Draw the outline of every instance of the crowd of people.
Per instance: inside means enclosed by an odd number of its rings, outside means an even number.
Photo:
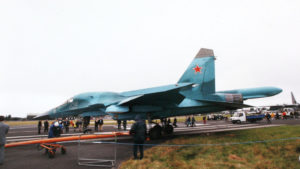
[[[298,112],[293,112],[281,111],[280,114],[277,110],[277,112],[266,112],[266,119],[269,121],[274,120],[278,120],[282,119],[283,120],[294,119],[298,118]]]
[[[170,118],[166,119],[168,118],[161,118],[160,121],[162,126],[171,125],[174,127],[178,127],[177,124],[177,119],[176,116],[173,120],[173,124]]]
[[[75,133],[78,129],[79,132],[85,132],[88,128],[90,121],[89,123],[89,119],[84,119],[86,118],[82,119],[84,120],[80,119],[73,120],[65,119],[64,120],[60,119],[56,120],[51,122],[51,124],[50,126],[48,120],[43,121],[39,120],[38,123],[38,134],[41,134],[42,128],[44,129],[44,133],[48,133],[49,138],[53,137],[53,133],[56,133],[52,130],[59,130],[61,134],[64,130],[64,132],[68,134],[71,126],[74,130]],[[95,126],[97,123],[97,130],[94,131],[98,131],[98,124],[100,127],[100,131],[102,131],[103,121],[103,119],[99,119],[96,123],[95,121]],[[95,128],[96,130],[96,125]],[[99,121],[101,122],[98,122]],[[59,126],[59,129],[58,128]]]
[[[65,130],[65,134],[69,132],[69,128],[72,127],[75,133],[78,129],[79,133],[83,131],[85,133],[91,130],[88,127],[90,123],[90,118],[77,118],[79,119],[71,120],[66,119],[62,120],[58,119],[57,121],[59,125],[62,129],[60,130]],[[296,118],[298,117],[298,113],[282,111],[283,112],[266,112],[265,115],[267,122],[271,123],[271,120],[288,119]],[[49,133],[49,126],[51,131],[51,127],[55,122],[55,121],[50,125],[48,121],[49,120],[41,121],[42,120],[38,121],[38,134],[41,134],[42,130],[42,128],[44,133]],[[94,132],[103,131],[103,128],[104,122],[103,118],[95,118],[94,125]],[[163,126],[168,125],[172,125],[173,127],[177,127],[177,118],[175,117],[172,122],[170,118],[164,118],[160,119],[161,123]],[[196,125],[196,119],[194,115],[192,116],[186,116],[185,123],[186,127],[195,127]],[[117,125],[118,130],[122,130],[122,126],[124,131],[128,130],[127,129],[127,121],[125,120],[117,120]],[[200,116],[198,119],[202,120],[203,124],[206,124],[206,121],[214,119],[209,116]]]
[[[56,127],[59,126],[61,134],[62,133],[69,133],[70,128],[73,128],[74,132],[80,132],[87,133],[91,131],[90,127],[89,129],[90,122],[90,118],[89,117],[87,118],[80,118],[73,120],[66,119],[62,120],[63,119],[58,119],[56,120],[51,122],[51,125],[50,125],[48,120],[43,121],[41,120],[38,121],[37,130],[38,128],[38,134],[42,134],[41,133],[43,129],[44,133],[48,133],[48,135],[52,135],[53,131],[52,130],[54,125]],[[103,131],[103,128],[104,122],[103,118],[95,118],[94,125],[94,132]],[[117,121],[118,125],[118,130],[121,130],[121,123],[123,123],[123,129],[126,130],[127,130],[127,121],[125,120],[122,121],[120,120]]]

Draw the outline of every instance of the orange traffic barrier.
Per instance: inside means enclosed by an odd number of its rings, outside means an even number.
[[[56,142],[62,142],[66,141],[81,140],[91,139],[104,138],[109,138],[117,136],[125,135],[129,135],[129,133],[126,133],[116,132],[111,134],[95,135],[86,135],[76,136],[62,137],[54,138],[44,139],[34,140],[19,142],[9,143],[4,146],[7,147],[13,147],[26,145],[33,144],[51,143]]]

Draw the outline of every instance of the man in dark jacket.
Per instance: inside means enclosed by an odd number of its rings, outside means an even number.
[[[95,119],[94,124],[94,131],[97,132],[98,131],[98,127],[99,123],[98,125],[98,121],[99,120]]]
[[[6,134],[8,133],[9,127],[8,125],[3,123],[4,120],[4,116],[0,116],[0,165],[2,165],[4,160],[4,152],[6,141]]]
[[[195,127],[195,118],[196,117],[192,116],[192,122],[191,127]]]
[[[126,132],[127,128],[127,121],[125,120],[123,120],[123,128]]]
[[[44,122],[44,133],[48,132],[49,127],[49,123],[46,119]]]
[[[48,138],[59,137],[60,137],[60,136],[62,132],[62,125],[59,124],[59,122],[53,122],[51,126],[50,125],[49,135],[48,133]]]
[[[176,127],[177,127],[177,118],[175,117],[173,121],[173,126]]]
[[[41,134],[42,122],[40,119],[38,122],[38,134]]]
[[[186,126],[189,127],[191,123],[191,118],[189,116],[186,121]]]
[[[135,119],[136,119],[136,121],[132,126],[130,131],[130,135],[132,135],[134,140],[134,144],[133,149],[134,159],[141,159],[143,158],[143,145],[146,138],[146,134],[147,130],[146,125],[144,119],[143,121],[139,115],[137,115]],[[139,147],[140,157],[138,158],[137,154],[137,150]]]
[[[121,130],[121,120],[119,119],[117,120],[118,126],[118,130]]]

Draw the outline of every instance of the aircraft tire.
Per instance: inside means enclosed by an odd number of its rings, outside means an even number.
[[[169,135],[173,134],[174,129],[173,126],[169,125],[166,125],[163,130],[164,134]]]
[[[149,130],[149,136],[151,140],[158,139],[161,137],[162,129],[163,128],[159,125],[155,125],[154,127]]]

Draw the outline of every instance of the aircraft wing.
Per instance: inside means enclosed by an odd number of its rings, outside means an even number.
[[[150,105],[163,106],[173,104],[171,105],[178,104],[185,98],[179,92],[179,90],[183,88],[192,86],[194,84],[190,83],[185,83],[187,84],[178,84],[171,88],[167,89],[154,91],[150,93],[150,92],[147,93],[143,91],[140,95],[137,95],[129,97],[123,100],[118,103],[118,106],[122,106],[139,105]]]

